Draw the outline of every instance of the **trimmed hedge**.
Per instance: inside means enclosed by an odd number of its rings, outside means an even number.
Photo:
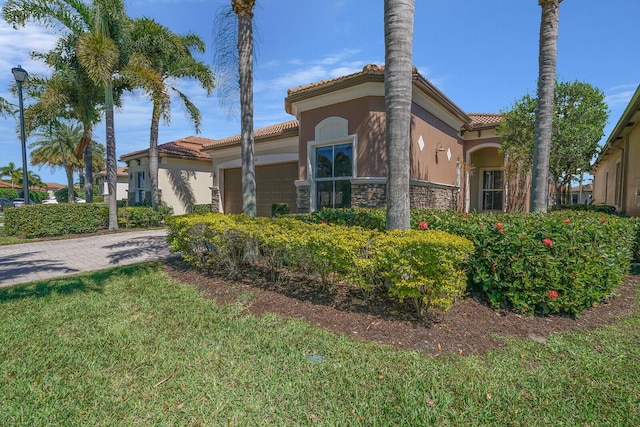
[[[365,297],[376,288],[383,289],[402,301],[406,299],[411,300],[419,314],[432,307],[448,308],[465,289],[464,273],[461,266],[473,249],[473,245],[466,239],[443,232],[426,232],[386,233],[360,228],[306,223],[290,218],[250,218],[243,215],[228,215],[213,213],[172,217],[167,222],[170,232],[168,239],[173,251],[179,251],[187,262],[201,269],[211,268],[216,264],[223,264],[232,275],[248,264],[266,266],[275,278],[282,268],[319,279],[322,284],[346,282],[360,286]]]
[[[28,238],[60,235],[67,234],[88,233],[95,232],[107,225],[108,209],[105,205],[91,204],[59,204],[41,205],[26,205],[22,207],[6,209],[5,214],[5,234],[10,235],[21,235]]]
[[[90,203],[75,204],[61,203],[60,204],[34,205],[27,205],[20,207],[5,209],[5,233],[9,235],[24,236],[28,238],[52,236],[57,236],[67,234],[94,233],[108,226],[108,206],[104,204]],[[118,225],[128,228],[160,226],[172,212],[172,208],[166,207],[160,207],[155,211],[149,207],[129,207],[118,209]]]
[[[193,212],[191,213],[201,214],[208,213],[212,211],[211,208],[212,210],[211,204],[197,204],[193,206]]]

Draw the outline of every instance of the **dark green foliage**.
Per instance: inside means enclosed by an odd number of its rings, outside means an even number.
[[[442,230],[464,236],[473,242],[476,248],[467,269],[470,289],[485,296],[491,306],[508,308],[525,313],[564,313],[574,315],[613,296],[629,271],[637,232],[635,220],[598,213],[569,211],[559,211],[542,214],[464,214],[456,212],[414,211],[412,215],[412,226],[416,228],[420,221],[426,222],[430,228]]]
[[[11,200],[18,197],[18,191],[14,189],[8,188],[0,188],[0,197],[7,198]]]
[[[211,204],[195,204],[193,208],[193,212],[191,213],[201,214],[205,213],[209,213],[212,211],[211,208]]]
[[[354,226],[381,231],[386,230],[386,211],[382,209],[347,208],[339,209],[334,209],[325,208],[310,214],[294,214],[288,216],[305,222],[318,223],[324,222],[330,224]]]
[[[604,213],[609,214],[614,214],[616,210],[615,206],[600,204],[564,204],[561,206],[561,210],[587,211]]]
[[[155,210],[150,207],[139,206],[137,207],[127,207],[118,209],[118,224],[127,228],[140,227],[156,227],[162,225],[166,218],[172,215],[173,209],[169,207],[160,206]]]
[[[290,209],[288,204],[286,203],[273,203],[271,212],[272,210],[271,216],[274,217],[290,214]]]
[[[36,203],[37,204],[41,203],[43,199],[44,200],[47,199],[49,196],[47,192],[39,191],[30,191],[29,194],[30,199]]]
[[[5,231],[7,235],[22,235],[28,238],[59,235],[95,232],[106,226],[107,208],[101,205],[93,204],[60,204],[46,205],[40,204],[38,205],[26,205],[19,208],[8,210],[5,214]]]

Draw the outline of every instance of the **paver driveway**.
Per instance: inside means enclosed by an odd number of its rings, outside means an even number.
[[[0,288],[16,284],[48,279],[67,275],[148,261],[164,259],[172,256],[166,241],[168,231],[164,229],[115,233],[61,240],[53,240],[0,246]]]

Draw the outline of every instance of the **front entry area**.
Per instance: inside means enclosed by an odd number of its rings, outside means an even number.
[[[257,216],[270,216],[273,203],[288,203],[291,212],[296,212],[296,188],[294,183],[298,176],[298,162],[289,162],[277,164],[256,166]],[[224,169],[224,213],[242,213],[242,191],[241,168]]]

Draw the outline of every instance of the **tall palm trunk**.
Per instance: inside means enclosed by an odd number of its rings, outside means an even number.
[[[385,53],[385,91],[386,125],[387,180],[387,230],[400,229],[405,230],[410,227],[410,136],[412,93],[413,76],[412,57],[413,26],[414,18],[415,0],[384,0]]]
[[[114,116],[112,81],[109,81],[105,86],[105,114],[106,136],[106,163],[109,209],[109,222],[108,226],[109,230],[118,230],[117,213],[117,204],[116,191],[117,173],[116,150]]]
[[[549,185],[549,165],[553,118],[555,81],[556,81],[557,46],[559,18],[559,5],[562,0],[539,0],[539,4],[542,8],[542,13],[539,40],[540,47],[539,56],[539,74],[537,88],[537,100],[535,126],[534,155],[533,162],[530,212],[547,212]]]
[[[155,102],[154,104],[151,123],[150,134],[149,165],[149,178],[151,189],[151,204],[153,209],[157,208],[159,204],[158,177],[159,164],[158,159],[158,140],[159,130],[160,108]]]
[[[84,173],[85,177],[85,181],[84,185],[85,191],[85,198],[87,203],[93,203],[93,154],[91,142],[92,138],[92,127],[90,124],[89,126],[85,125],[84,128],[83,140],[89,141],[85,147],[83,156],[85,163]]]
[[[253,30],[252,23],[255,0],[233,0],[232,5],[238,19],[238,45],[240,96],[241,120],[241,144],[243,212],[252,217],[256,217],[256,188],[254,154],[253,104]]]

